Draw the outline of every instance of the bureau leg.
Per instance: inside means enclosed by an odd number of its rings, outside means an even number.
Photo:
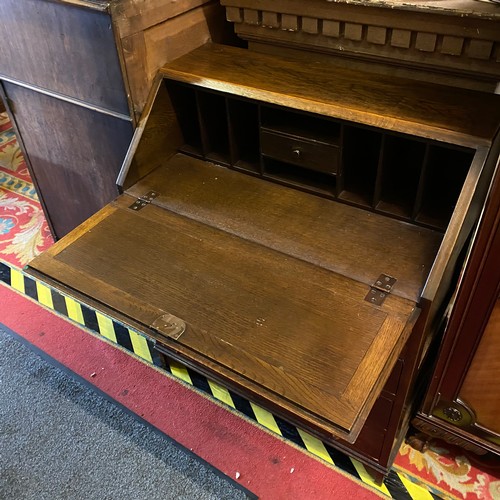
[[[428,449],[431,437],[424,433],[418,431],[418,433],[410,435],[406,438],[407,444],[416,450],[423,453]]]

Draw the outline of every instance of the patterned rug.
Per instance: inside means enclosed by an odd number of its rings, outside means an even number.
[[[408,445],[403,444],[395,461],[393,468],[413,481],[426,486],[428,490],[444,499],[459,500],[500,500],[500,461],[491,458],[486,459],[437,439],[431,439],[427,449],[423,452],[419,452]]]
[[[479,463],[479,458],[472,454],[437,440],[432,440],[427,450],[422,453],[403,443],[394,465],[394,470],[408,478],[404,485],[407,490],[396,498],[429,499],[437,497],[453,500],[500,500],[500,462],[488,467]],[[0,113],[0,259],[18,268],[22,267],[30,260],[51,245],[53,241],[21,152],[6,113]],[[383,492],[389,494],[385,487]],[[422,485],[425,489],[415,486]]]
[[[36,193],[30,178],[27,167],[6,113],[0,113],[0,253],[2,259],[18,267],[22,267],[33,258],[52,244],[53,240]]]

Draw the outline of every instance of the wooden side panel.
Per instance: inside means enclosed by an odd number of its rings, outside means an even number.
[[[211,2],[163,22],[143,31],[132,34],[122,39],[122,45],[130,90],[136,114],[140,114],[146,101],[153,80],[159,68],[166,63],[175,59],[210,41],[219,41],[224,34],[224,11],[217,2]]]
[[[131,187],[141,179],[171,157],[182,143],[182,137],[167,89],[163,78],[157,78],[146,104],[144,113],[135,131],[131,144],[124,161],[117,180],[117,185],[125,190]],[[146,193],[140,193],[138,197],[142,196]]]
[[[159,24],[167,20],[208,3],[213,0],[149,0],[145,3],[144,0],[123,0],[112,3],[112,7],[113,19],[117,26],[121,39],[142,31]]]
[[[113,33],[110,16],[105,12],[63,3],[40,0],[3,0],[0,4],[0,34],[4,56],[0,65],[0,75],[87,102],[128,116],[129,109]]]
[[[117,118],[69,103],[4,81],[4,86],[17,127],[22,137],[34,175],[34,181],[38,190],[42,193],[46,208],[56,237],[60,238],[115,197],[117,193],[115,181],[132,135],[132,122]]]

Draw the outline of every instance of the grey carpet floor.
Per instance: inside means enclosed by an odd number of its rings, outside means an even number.
[[[16,338],[0,328],[0,499],[5,500],[34,499],[38,500],[77,499],[93,500],[112,499],[233,499],[248,498],[247,494],[225,477],[215,473],[212,468],[115,405],[43,359]]]

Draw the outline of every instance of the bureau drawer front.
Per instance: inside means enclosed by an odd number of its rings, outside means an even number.
[[[312,170],[325,173],[332,175],[336,175],[339,163],[339,147],[313,141],[289,136],[262,129],[261,132],[261,151],[263,155],[298,166]]]

